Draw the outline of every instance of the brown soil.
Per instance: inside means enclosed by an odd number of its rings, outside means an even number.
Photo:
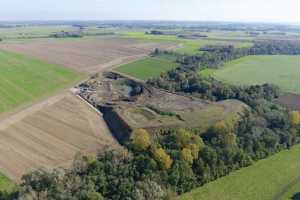
[[[101,115],[79,98],[68,93],[64,93],[49,99],[25,110],[4,120],[0,121],[0,170],[5,174],[14,180],[19,181],[23,174],[32,170],[43,167],[46,168],[51,168],[59,166],[64,166],[72,161],[76,153],[80,152],[84,154],[94,154],[98,151],[114,148],[118,148],[119,145],[111,135]]]
[[[300,95],[296,94],[287,93],[283,95],[282,95],[278,98],[278,102],[279,102],[288,107],[292,109],[299,110],[300,110]]]
[[[104,37],[102,38],[87,38],[75,40],[51,40],[47,39],[43,40],[33,40],[32,42],[24,43],[5,43],[0,45],[0,48],[5,50],[17,52],[58,65],[71,68],[81,72],[92,73],[99,71],[109,66],[118,65],[143,56],[148,54],[156,48],[160,48],[164,49],[173,48],[175,44],[166,43],[144,42],[131,39],[123,39],[115,37]]]

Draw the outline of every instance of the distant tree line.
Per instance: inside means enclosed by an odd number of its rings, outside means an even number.
[[[288,41],[273,40],[269,41],[261,41],[255,42],[254,46],[250,49],[250,54],[253,55],[299,55],[300,53],[300,42],[298,41]]]
[[[149,32],[145,32],[145,34],[158,35],[164,35],[164,32],[163,31],[153,30]]]
[[[181,65],[194,69],[215,68],[223,66],[223,64],[231,60],[234,60],[245,56],[254,55],[300,55],[300,42],[296,41],[281,41],[267,40],[265,41],[256,41],[252,47],[248,48],[236,48],[232,45],[209,45],[198,49],[203,53],[196,55],[178,55],[178,61]]]

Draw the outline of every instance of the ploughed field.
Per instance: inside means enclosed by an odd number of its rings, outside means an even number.
[[[214,77],[219,80],[238,85],[248,85],[269,83],[274,84],[280,87],[283,91],[293,93],[300,93],[300,56],[274,55],[270,56],[249,56],[245,57],[229,62],[219,69],[215,70],[204,70],[200,72],[200,74],[209,75]]]
[[[156,48],[166,49],[176,46],[172,43],[161,43],[148,41],[148,42],[139,41],[131,39],[123,39],[115,37],[93,37],[89,38],[84,38],[68,40],[52,39],[32,40],[29,42],[13,42],[0,44],[0,48],[17,52],[55,64],[77,70],[78,72],[91,73],[96,72],[113,65],[117,65],[131,61],[131,60],[139,58],[148,54]]]
[[[69,69],[59,67],[42,61],[30,58],[29,57],[14,53],[10,53],[5,51],[0,50],[0,113],[8,111],[12,109],[25,103],[28,103],[42,96],[49,95],[54,93],[80,80],[83,77],[74,71]]]
[[[265,200],[286,200],[293,199],[292,197],[297,195],[300,191],[300,160],[299,156],[300,152],[300,145],[297,145],[290,150],[282,151],[267,159],[256,162],[251,166],[234,172],[229,175],[207,184],[184,195],[179,199],[184,200],[254,200],[258,199]]]
[[[80,152],[84,154],[94,154],[105,149],[118,148],[118,144],[111,135],[101,115],[79,98],[70,94],[64,93],[50,98],[45,101],[35,105],[5,119],[0,122],[0,171],[15,181],[19,181],[23,174],[32,170],[43,167],[50,168],[61,166],[66,166],[72,162],[76,153]]]

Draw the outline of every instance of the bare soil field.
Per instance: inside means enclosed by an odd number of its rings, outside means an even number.
[[[63,93],[49,99],[26,109],[18,113],[0,121],[0,171],[15,181],[20,181],[21,176],[25,173],[38,168],[51,168],[59,166],[66,166],[71,163],[76,153],[89,154],[94,154],[100,151],[113,148],[118,148],[119,146],[115,139],[111,135],[100,113],[98,113],[84,101],[77,97],[69,93]]]
[[[102,38],[87,38],[72,40],[53,40],[48,39],[40,40],[32,40],[31,42],[21,43],[13,42],[15,43],[4,43],[0,45],[0,49],[16,52],[20,53],[55,64],[66,67],[68,67],[87,74],[100,71],[104,68],[106,68],[110,66],[122,64],[146,55],[156,48],[167,49],[176,47],[174,46],[176,45],[169,43],[147,42],[139,41],[132,39],[123,39],[115,37],[106,37]]]
[[[282,95],[278,98],[278,102],[282,103],[283,105],[287,106],[292,109],[299,110],[300,110],[300,95],[297,94],[287,93],[283,95]]]

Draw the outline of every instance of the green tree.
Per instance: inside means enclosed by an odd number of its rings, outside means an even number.
[[[104,200],[103,196],[99,193],[95,192],[89,192],[87,196],[88,196],[87,199],[88,200]]]
[[[171,169],[170,168],[169,182],[179,194],[189,191],[190,189],[195,187],[197,185],[196,178],[195,174],[194,174],[192,169],[190,165],[187,163],[183,161],[176,161]]]
[[[146,180],[137,182],[136,185],[134,193],[134,199],[139,200],[164,200],[167,195],[166,191],[159,185],[155,182],[148,179]]]

